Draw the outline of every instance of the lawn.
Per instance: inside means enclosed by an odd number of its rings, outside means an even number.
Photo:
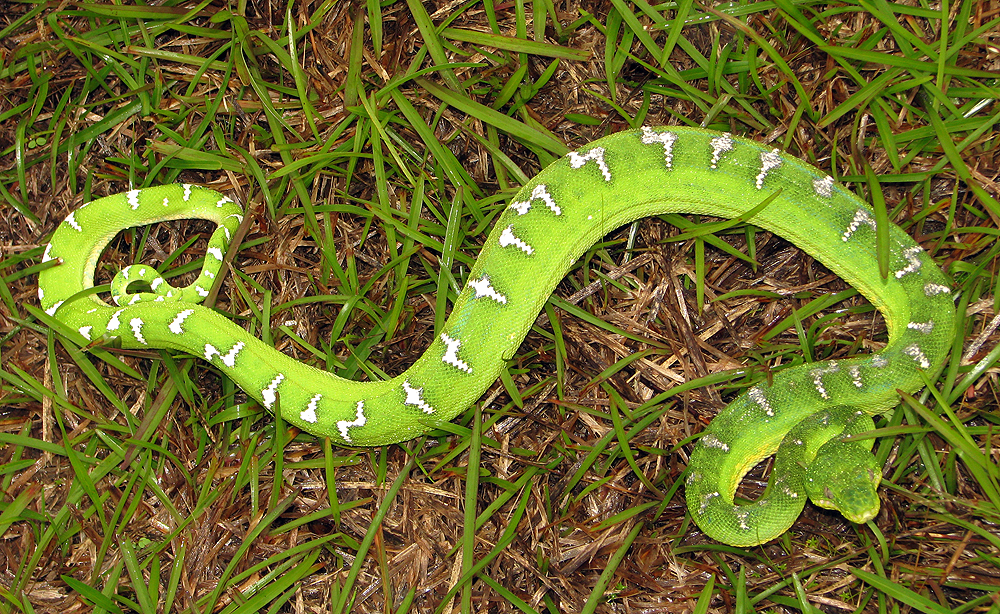
[[[1000,0],[925,2],[779,0],[720,4],[610,0],[525,3],[385,1],[270,4],[167,0],[157,4],[11,2],[0,18],[0,611],[11,612],[930,612],[1000,612],[1000,415],[997,393],[1000,196]],[[882,471],[879,516],[860,526],[810,504],[787,534],[760,546],[737,548],[713,542],[694,525],[684,499],[685,468],[697,437],[735,395],[791,366],[879,351],[887,342],[886,320],[848,284],[791,243],[744,220],[728,225],[708,216],[668,214],[643,219],[605,235],[571,266],[496,383],[467,411],[412,441],[373,448],[346,448],[297,428],[262,407],[212,364],[179,351],[118,349],[108,337],[88,341],[39,307],[37,281],[50,235],[69,213],[94,198],[179,181],[218,189],[247,213],[208,304],[281,353],[349,379],[374,380],[403,374],[437,337],[490,231],[519,187],[548,165],[596,138],[645,125],[687,125],[732,132],[807,161],[854,191],[921,244],[952,280],[960,320],[950,358],[934,382],[876,420],[874,453]],[[116,271],[136,261],[156,266],[174,283],[190,283],[205,260],[212,223],[182,219],[120,232],[98,262],[96,282],[104,293]],[[764,491],[769,466],[753,469],[739,493],[750,500]]]

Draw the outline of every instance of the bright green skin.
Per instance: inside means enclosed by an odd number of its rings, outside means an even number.
[[[775,199],[751,221],[790,240],[854,286],[885,315],[890,341],[881,352],[848,360],[808,364],[779,371],[737,398],[714,419],[692,454],[687,483],[688,506],[697,524],[714,539],[735,545],[761,544],[787,530],[804,505],[805,468],[827,440],[871,428],[871,420],[853,420],[857,410],[868,416],[884,412],[898,403],[897,389],[913,393],[922,386],[921,369],[933,375],[945,361],[956,317],[948,281],[927,255],[898,227],[890,225],[890,276],[882,280],[876,265],[874,215],[864,202],[813,167],[749,141],[700,129],[672,127],[619,133],[600,140],[546,168],[516,195],[488,238],[441,334],[407,372],[388,381],[352,382],[298,362],[255,339],[221,314],[197,304],[213,283],[230,234],[242,220],[240,208],[214,192],[191,186],[163,186],[100,199],[76,211],[57,229],[43,258],[63,261],[39,275],[42,307],[90,340],[115,337],[123,348],[171,348],[204,357],[271,410],[279,397],[283,419],[307,431],[350,445],[374,446],[411,439],[467,409],[495,381],[521,343],[551,291],[582,252],[614,228],[646,216],[672,212],[738,217],[780,189]],[[218,223],[201,277],[183,290],[157,285],[162,296],[125,294],[124,286],[149,269],[131,267],[112,292],[124,307],[110,306],[92,294],[66,300],[93,285],[94,266],[107,243],[122,228],[181,218],[203,218]],[[879,471],[869,462],[847,479],[846,514],[860,522],[877,513]],[[734,506],[733,495],[745,472],[776,451],[787,434],[789,443],[778,456],[766,496],[751,505]],[[832,478],[823,474],[817,497],[825,504],[839,505]],[[796,425],[827,409],[832,426]]]

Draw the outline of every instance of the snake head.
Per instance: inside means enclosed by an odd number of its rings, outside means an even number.
[[[851,442],[844,442],[837,439],[829,442],[823,446],[807,470],[806,491],[809,497],[817,506],[838,511],[853,523],[864,523],[874,518],[879,510],[880,502],[876,489],[881,480],[881,473],[872,454],[861,445]]]

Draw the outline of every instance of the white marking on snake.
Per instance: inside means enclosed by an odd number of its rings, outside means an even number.
[[[918,364],[922,368],[926,369],[930,367],[930,363],[924,353],[917,344],[912,344],[903,349],[903,353],[913,358]]]
[[[422,395],[423,387],[418,388],[414,387],[405,379],[402,386],[406,396],[404,401],[404,405],[415,406],[422,410],[426,414],[431,414],[435,413],[435,409],[423,400]]]
[[[207,297],[209,295],[209,291],[205,289],[200,286],[196,286],[195,289],[196,293],[203,298]]]
[[[897,279],[901,278],[906,275],[917,271],[921,268],[922,263],[918,256],[922,252],[922,248],[918,246],[913,246],[903,251],[903,256],[908,262],[907,266],[895,272],[895,275]]]
[[[55,303],[49,308],[44,311],[49,315],[53,316],[58,309],[65,301],[60,300]]]
[[[863,389],[863,382],[859,365],[852,365],[847,369],[852,379],[852,383],[859,389]]]
[[[209,270],[203,270],[202,275],[210,279],[215,279],[215,273]]]
[[[192,191],[192,184],[183,184],[183,199],[186,203],[190,199]]]
[[[708,433],[701,438],[701,441],[704,446],[708,448],[715,448],[727,453],[730,449],[727,444],[723,442],[715,435],[711,433]]]
[[[117,330],[120,326],[119,316],[125,309],[121,309],[114,312],[107,325],[107,330]]]
[[[826,373],[835,373],[839,371],[839,367],[835,361],[830,361],[826,367],[817,368],[810,371],[813,383],[817,391],[824,400],[830,399],[830,396],[824,385],[822,378]]]
[[[217,200],[216,206],[220,208],[224,206],[225,204],[234,202],[229,197],[223,196],[218,202]]]
[[[488,277],[485,273],[480,279],[468,282],[468,286],[474,290],[476,299],[486,297],[502,304],[507,304],[507,298],[498,292],[490,285]]]
[[[266,408],[270,410],[277,400],[277,390],[281,382],[284,380],[285,376],[283,373],[278,373],[265,389],[261,390],[261,394]],[[343,434],[345,429],[341,429]]]
[[[51,255],[51,251],[52,247],[51,243],[47,244],[43,253],[42,260],[43,263],[47,262],[53,259]]]
[[[91,332],[94,326],[86,325],[88,326],[83,326],[78,329],[78,331],[87,341],[91,341]]]
[[[584,154],[576,152],[569,152],[568,155],[570,162],[570,166],[575,169],[578,169],[585,165],[587,161],[593,160],[600,170],[606,182],[610,182],[612,178],[610,171],[604,160],[604,155],[605,151],[603,147],[594,147]]]
[[[712,498],[721,496],[718,491],[714,491],[706,494],[701,497],[700,505],[698,511],[699,515],[704,514]]]
[[[763,188],[763,184],[766,177],[769,172],[778,168],[782,165],[782,161],[779,149],[773,149],[771,152],[760,152],[761,169],[756,178],[756,187],[759,191]]]
[[[221,262],[223,259],[223,254],[220,248],[214,247],[209,247],[206,251],[207,255],[211,255]]]
[[[472,373],[472,368],[458,357],[458,351],[461,344],[459,339],[450,337],[442,332],[440,337],[447,347],[442,359],[445,363],[453,366],[470,374]]]
[[[147,343],[142,333],[142,328],[144,324],[141,318],[136,317],[130,320],[130,326],[137,341],[145,346]]]
[[[221,353],[211,344],[206,343],[204,351],[204,356],[205,360],[210,362],[213,356],[217,356]]]
[[[165,279],[161,277],[158,277],[152,281],[150,285],[152,290],[156,291],[158,287],[164,283],[165,283]]]
[[[246,344],[242,341],[237,341],[226,354],[221,356],[221,359],[225,365],[231,368],[235,366],[237,357]]]
[[[510,208],[514,209],[520,215],[525,215],[529,210],[533,201],[538,200],[543,201],[550,210],[556,215],[561,215],[561,209],[552,198],[544,184],[538,184],[532,191],[528,199],[523,201],[512,202]]]
[[[930,334],[932,332],[934,325],[933,320],[929,320],[925,322],[912,322],[912,321],[907,324],[907,328],[913,330],[926,334]]]
[[[951,291],[949,287],[939,284],[929,283],[924,286],[924,292],[926,296],[931,297],[935,296],[939,294],[950,294]]]
[[[38,297],[39,301],[43,301],[44,297],[44,291],[42,287],[38,287]]]
[[[825,388],[822,378],[825,373],[825,369],[816,369],[811,372],[814,386],[822,399],[828,400],[830,396]]]
[[[643,126],[641,139],[643,144],[652,145],[658,143],[662,144],[664,153],[664,160],[666,169],[672,169],[673,151],[673,145],[677,138],[676,134],[672,132],[657,132],[646,126]]]
[[[740,529],[745,530],[751,529],[747,523],[747,519],[750,513],[750,508],[741,508],[738,506],[734,506],[734,514],[737,518],[739,522]]]
[[[169,199],[168,197],[164,197],[162,202],[162,206],[167,207],[169,206]]]
[[[820,179],[813,179],[812,183],[813,189],[816,194],[825,198],[831,198],[834,181],[831,176],[826,176]]]
[[[876,368],[883,368],[888,365],[888,359],[881,355],[877,355],[872,358],[872,366]]]
[[[364,404],[363,400],[357,402],[355,421],[342,420],[337,422],[337,426],[344,440],[350,443],[354,443],[348,433],[348,429],[354,427],[361,427],[365,425],[367,420],[363,412]]]
[[[522,240],[514,235],[512,229],[513,224],[509,225],[503,230],[499,239],[499,245],[502,247],[514,246],[530,256],[534,251],[532,247]]]
[[[876,222],[869,211],[865,208],[859,208],[842,236],[842,241],[847,242],[862,225],[870,226],[872,230],[876,230]]]
[[[139,198],[140,190],[132,190],[127,193],[127,200],[132,210],[136,210],[140,207]]]
[[[734,143],[730,133],[725,133],[710,140],[710,144],[712,148],[712,156],[710,166],[711,169],[716,169],[722,155],[732,150]]]
[[[748,397],[763,409],[767,416],[773,417],[775,415],[773,409],[763,391],[759,386],[753,386],[748,392]]]
[[[76,211],[69,213],[69,215],[65,218],[65,222],[70,226],[79,232],[82,232],[83,230],[81,226],[75,219],[75,215]]]
[[[300,414],[300,418],[305,421],[311,423],[316,423],[318,420],[316,413],[317,406],[322,397],[322,394],[318,393],[313,396],[307,406]]]
[[[696,483],[702,479],[702,475],[700,472],[692,471],[687,477],[685,481],[686,485],[690,486]]]
[[[194,313],[194,309],[187,309],[178,313],[174,320],[168,326],[169,330],[175,334],[180,335],[184,333],[182,326],[185,319]]]

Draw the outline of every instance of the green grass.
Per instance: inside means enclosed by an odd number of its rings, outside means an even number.
[[[413,0],[393,3],[237,4],[8,4],[0,26],[0,198],[8,207],[0,222],[0,427],[0,612],[418,612],[843,611],[1000,612],[1000,473],[997,468],[996,340],[1000,64],[996,0],[926,3],[775,1],[709,6],[693,3],[469,3],[437,9]],[[496,217],[519,185],[554,159],[596,137],[644,124],[698,124],[764,140],[835,174],[913,235],[955,278],[966,316],[949,363],[936,383],[878,422],[875,452],[884,469],[882,515],[862,527],[810,507],[789,533],[770,545],[742,550],[706,541],[686,515],[680,480],[692,439],[725,401],[769,368],[869,351],[885,338],[883,322],[855,292],[789,246],[747,224],[668,215],[611,234],[575,264],[506,373],[477,407],[421,440],[374,450],[345,450],[291,428],[246,399],[205,363],[185,355],[77,347],[78,336],[38,309],[35,282],[46,237],[70,210],[85,200],[138,187],[183,180],[222,189],[249,209],[247,230],[215,305],[269,344],[347,378],[374,378],[403,371],[435,336]],[[122,234],[102,259],[100,278],[139,257],[185,276],[198,268],[206,227],[181,222]]]

